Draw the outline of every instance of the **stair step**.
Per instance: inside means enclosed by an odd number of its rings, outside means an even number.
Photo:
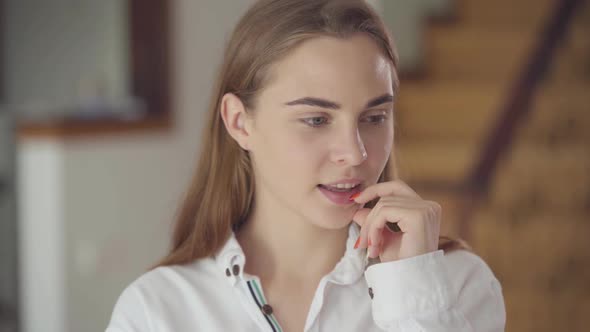
[[[590,144],[590,109],[590,95],[585,91],[590,91],[590,82],[552,81],[544,84],[540,87],[532,103],[533,108],[526,123],[517,134],[516,141],[522,143],[534,143],[554,147],[564,145],[585,143]]]
[[[562,42],[563,49],[578,51],[583,51],[588,52],[590,49],[590,40],[588,37],[588,32],[590,28],[590,21],[574,21],[568,30],[566,36]],[[587,19],[590,20],[590,13]]]
[[[544,147],[524,145],[517,145],[500,165],[492,180],[488,205],[516,216],[524,216],[537,209],[551,209],[555,211],[590,211],[590,150],[587,145],[563,146],[558,149],[549,149]],[[408,182],[441,181],[448,183],[460,183],[471,171],[479,155],[477,145],[456,142],[444,144],[438,143],[415,143],[397,144],[397,159],[400,177]]]
[[[547,73],[544,81],[551,83],[557,82],[561,83],[580,84],[590,84],[590,48],[588,52],[577,54],[566,54],[560,55],[556,61],[552,64]]]
[[[434,142],[423,141],[425,142],[408,142],[396,144],[397,162],[401,176],[415,180],[437,179],[444,180],[463,179],[467,171],[474,162],[479,153],[479,146],[473,143],[460,141]],[[527,143],[514,145],[512,148],[500,163],[501,170],[498,176],[513,176],[523,178],[527,176],[544,177],[557,173],[564,172],[571,175],[588,171],[586,177],[590,178],[590,149],[586,144],[564,145],[553,148]],[[459,173],[462,177],[458,177]]]
[[[590,146],[585,145],[565,146],[555,149],[538,146],[517,145],[511,153],[501,164],[490,189],[489,204],[497,209],[505,210],[516,216],[524,215],[538,209],[549,209],[555,211],[590,211],[590,152]]]
[[[590,91],[590,82],[583,84],[579,84],[573,88],[570,84],[559,87],[546,87],[541,90],[533,103],[533,110],[527,123],[518,134],[518,142],[535,142],[551,146],[555,146],[567,143],[590,143],[590,105],[590,95],[584,91]]]
[[[543,332],[566,331],[585,331],[588,327],[587,313],[590,312],[590,296],[585,292],[576,291],[575,287],[571,287],[567,292],[557,293],[548,293],[532,287],[511,288],[507,287],[503,287],[503,292],[506,306],[507,318],[506,331],[528,331]]]
[[[461,24],[449,26],[435,26],[428,30],[427,71],[435,77],[471,80],[506,80],[514,77],[521,69],[538,39],[546,22],[540,18],[536,20],[517,20],[518,24],[507,24],[502,19],[495,24],[491,21],[479,20],[475,24],[461,20]],[[590,48],[590,38],[586,38],[589,30],[590,13],[585,15],[578,14],[571,26],[566,40],[562,42],[562,47],[573,53],[577,63],[588,59],[587,55]],[[517,8],[531,12],[531,4],[518,2],[502,3],[491,2],[481,3],[469,1],[463,6],[474,6],[479,9],[488,7],[501,8],[503,13],[507,7],[512,11]],[[541,9],[547,11],[551,8],[545,8],[554,1],[535,2],[533,11]]]
[[[443,82],[439,81],[430,83],[402,84],[397,106],[397,118],[399,133],[402,140],[406,137],[430,139],[468,138],[470,140],[479,140],[488,132],[489,125],[495,117],[495,112],[499,108],[503,95],[503,87],[492,85],[477,85],[460,82],[447,81]]]
[[[561,48],[553,62],[547,76],[548,81],[556,82],[568,81],[579,82],[581,81],[590,82],[590,38],[588,38],[588,31],[590,31],[590,25],[586,26],[577,24],[562,43]]]
[[[434,83],[418,83],[402,84],[397,106],[397,127],[400,141],[425,140],[468,140],[472,142],[481,142],[489,133],[498,116],[498,112],[506,94],[505,88],[489,84],[467,84],[460,82],[440,82]],[[588,86],[584,85],[571,86],[565,84],[562,88],[548,87],[540,89],[529,121],[534,124],[533,128],[526,131],[525,137],[532,139],[551,135],[543,131],[559,121],[567,122],[573,118],[580,122],[580,126],[590,121],[589,102]],[[578,134],[584,137],[590,136],[587,130],[580,130]]]
[[[428,70],[435,78],[448,79],[456,79],[476,81],[486,80],[496,81],[500,80],[502,84],[511,82],[518,73],[534,44],[537,26],[527,26],[516,30],[504,27],[495,29],[485,26],[474,28],[466,28],[460,24],[451,28],[444,27],[430,30],[429,35],[429,40],[427,57],[428,61]]]
[[[590,277],[590,266],[581,266],[580,262],[590,262],[590,242],[586,240],[590,232],[590,223],[588,223],[588,214],[559,214],[546,210],[515,220],[501,211],[485,210],[478,213],[472,222],[472,238],[470,243],[476,252],[485,258],[503,284],[507,287],[521,287],[529,285],[558,292],[563,290],[565,281],[569,284],[575,284]],[[584,282],[587,291],[590,291],[590,284]]]
[[[424,180],[438,180],[452,182],[454,183],[463,180],[473,164],[477,151],[477,145],[472,144],[458,143],[458,142],[446,144],[445,143],[400,143],[396,145],[398,167],[400,173],[400,177],[410,182]]]
[[[539,38],[540,26],[530,26],[514,29],[508,27],[492,28],[484,26],[475,28],[466,28],[461,25],[450,27],[438,27],[429,31],[429,40],[427,58],[427,70],[434,78],[447,79],[457,79],[473,81],[499,81],[503,83],[510,83],[520,74]],[[567,37],[562,43],[559,52],[563,54],[565,63],[578,69],[576,71],[565,72],[571,76],[576,77],[579,73],[580,66],[587,66],[590,52],[590,40],[587,36],[588,27],[577,25],[570,32]],[[553,62],[559,62],[559,58]]]

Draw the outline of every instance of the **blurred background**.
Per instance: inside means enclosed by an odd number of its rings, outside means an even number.
[[[235,23],[254,0],[0,0],[0,331],[104,331],[119,293],[166,252],[173,218],[194,167],[203,119],[216,69],[221,60],[223,47]],[[590,320],[590,40],[590,5],[584,0],[368,0],[382,14],[395,37],[400,55],[401,90],[396,107],[396,146],[401,177],[427,199],[438,200],[443,206],[443,233],[465,239],[490,266],[502,284],[507,308],[507,331],[587,331]]]

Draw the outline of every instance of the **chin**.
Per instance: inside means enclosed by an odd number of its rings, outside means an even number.
[[[339,230],[348,226],[352,220],[352,218],[354,211],[345,210],[341,209],[340,211],[336,210],[326,210],[319,212],[313,216],[310,216],[309,220],[312,220],[312,223],[318,227],[329,230]]]

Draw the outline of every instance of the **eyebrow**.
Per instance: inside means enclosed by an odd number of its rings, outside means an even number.
[[[288,106],[303,105],[318,107],[329,109],[338,110],[342,108],[342,106],[335,102],[324,99],[312,97],[304,97],[284,104]],[[385,94],[371,100],[366,104],[365,108],[370,108],[378,106],[386,103],[393,102],[393,96],[390,94]]]

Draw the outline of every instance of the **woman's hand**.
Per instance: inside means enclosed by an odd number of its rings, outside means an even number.
[[[440,231],[441,207],[438,203],[424,200],[404,182],[399,180],[388,182],[378,183],[367,188],[354,198],[355,202],[363,205],[377,197],[381,197],[373,209],[362,208],[355,213],[353,220],[361,226],[361,232],[354,248],[367,248],[369,257],[373,258],[379,256],[382,262],[393,261],[432,252],[438,250],[438,240]],[[386,222],[397,223],[397,233],[386,226]]]

